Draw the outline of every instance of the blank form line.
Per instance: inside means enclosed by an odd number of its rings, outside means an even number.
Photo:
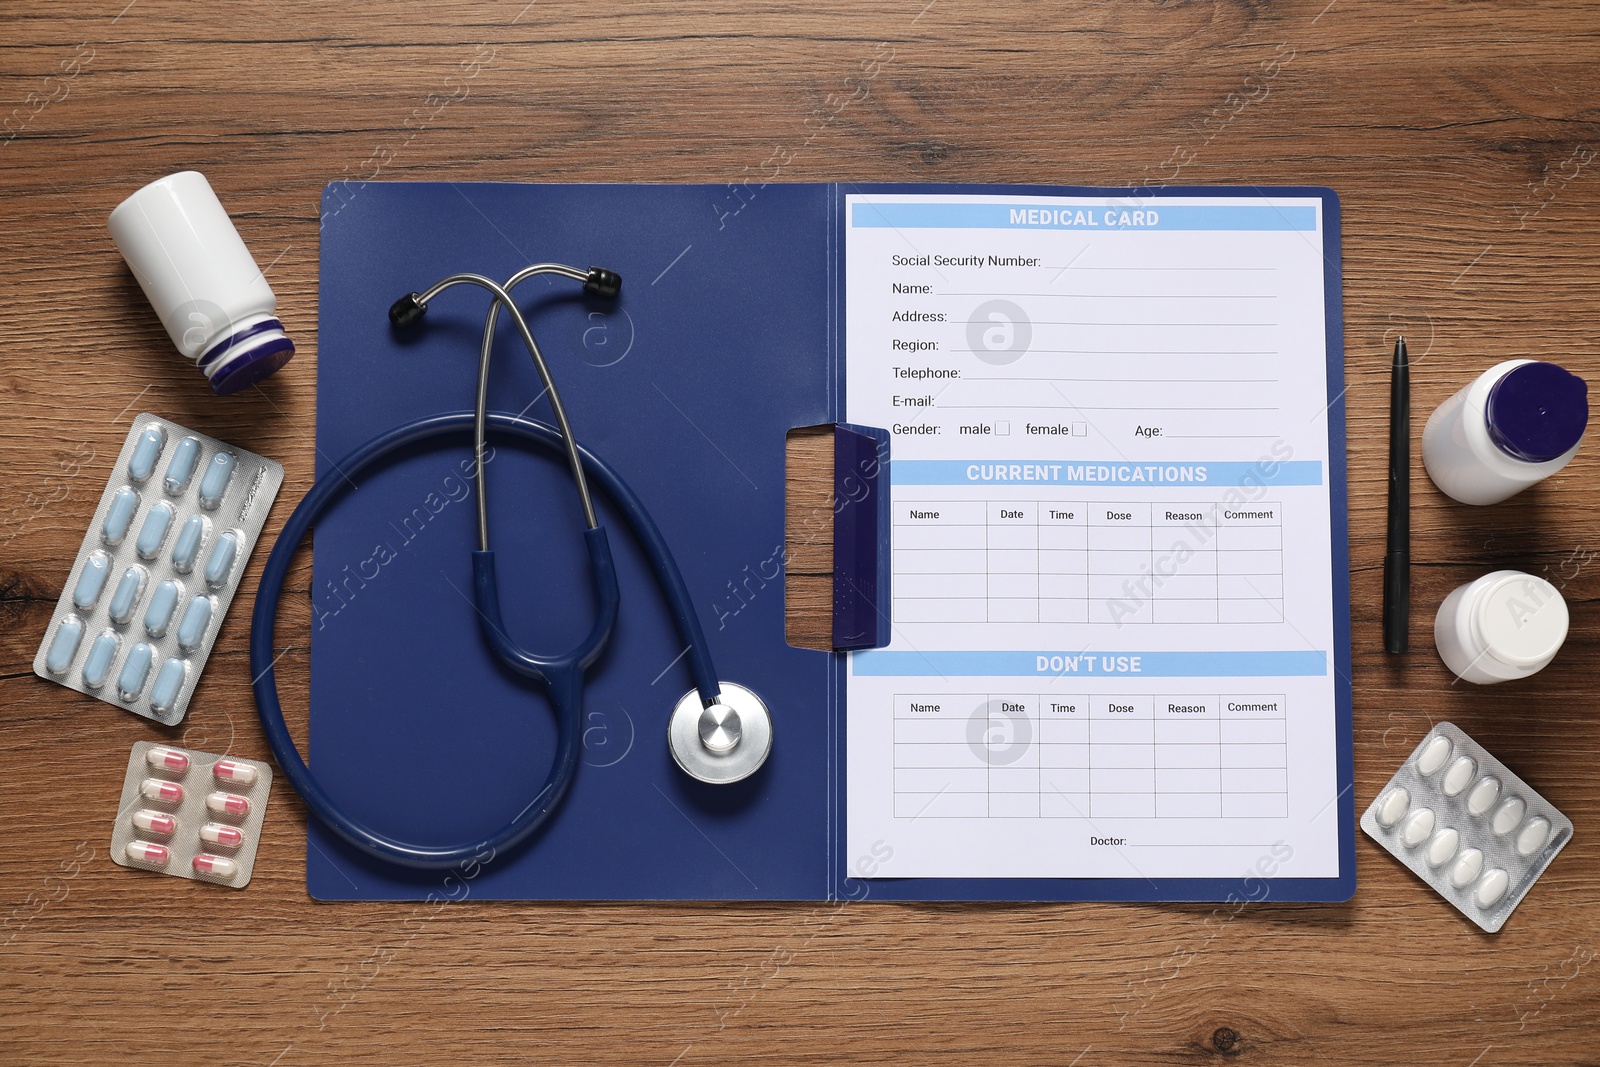
[[[962,378],[963,383],[987,381],[1042,381],[1088,383],[1097,383],[1126,386],[1149,384],[1143,379],[1059,376],[988,375]],[[1279,379],[1257,378],[1213,377],[1202,379],[1164,378],[1160,381],[1165,384],[1277,384]]]
[[[1273,322],[1160,322],[1142,321],[1134,322],[1099,320],[1031,320],[1031,325],[1102,326],[1129,327],[1158,326],[1163,327],[1226,327],[1230,328],[1245,327],[1275,327],[1280,324]]]
[[[1223,271],[1246,272],[1267,272],[1276,271],[1276,267],[1240,266],[1070,266],[1064,267],[1044,266],[1039,269],[1054,270],[1065,270],[1069,269],[1098,271],[1177,271],[1214,272]]]
[[[942,404],[937,406],[943,409],[989,409],[1006,408],[1093,411],[1190,411],[1213,412],[1278,411],[1276,406],[1250,407],[1193,406],[1144,405],[1114,407],[1067,404],[1023,404],[1001,403],[997,404]]]
[[[1150,294],[1146,293],[1124,294],[1021,293],[1010,291],[988,292],[956,292],[942,291],[932,295],[941,296],[1034,298],[1117,299],[1158,300],[1163,299],[1219,299],[1270,300],[1277,299],[1276,294]]]
[[[1225,350],[1081,350],[1030,348],[1028,353],[1119,356],[1135,355],[1212,356],[1276,356],[1280,354],[1275,350],[1245,350],[1241,351]],[[948,351],[983,355],[992,354],[991,349],[952,349]]]

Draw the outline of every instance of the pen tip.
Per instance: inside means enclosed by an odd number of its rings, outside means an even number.
[[[1395,348],[1395,358],[1401,360],[1407,358],[1407,347],[1403,335],[1397,337]]]

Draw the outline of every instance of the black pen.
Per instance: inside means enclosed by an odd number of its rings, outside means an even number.
[[[1410,448],[1409,371],[1405,340],[1399,337],[1394,348],[1391,385],[1390,441],[1388,479],[1387,542],[1384,566],[1383,634],[1385,650],[1390,653],[1404,653],[1408,646],[1410,594],[1409,571],[1410,558],[1409,487]]]

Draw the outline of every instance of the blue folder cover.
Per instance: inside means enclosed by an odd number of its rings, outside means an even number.
[[[449,273],[470,271],[501,280],[533,261],[607,266],[625,277],[620,301],[596,302],[572,282],[538,277],[517,290],[581,440],[618,470],[647,505],[677,558],[709,637],[719,676],[760,692],[773,714],[775,746],[764,769],[737,786],[703,786],[676,769],[666,745],[667,716],[691,681],[670,616],[627,526],[602,498],[624,600],[611,646],[587,676],[583,765],[557,816],[526,848],[448,877],[371,862],[311,821],[308,832],[307,888],[317,899],[650,899],[1341,900],[1354,892],[1345,471],[1331,463],[1338,688],[1340,877],[1302,880],[1220,879],[852,879],[843,855],[843,656],[791,647],[784,641],[785,433],[841,417],[842,200],[846,192],[938,191],[952,187],[804,185],[729,186],[334,183],[324,191],[318,360],[317,477],[341,477],[336,458],[402,421],[471,407],[486,293],[458,287],[432,301],[424,327],[403,339],[388,328],[389,304]],[[503,669],[481,641],[470,595],[476,507],[469,440],[416,450],[360,480],[315,530],[309,760],[324,785],[358,820],[410,840],[447,843],[492,831],[521,809],[546,776],[555,727],[542,689]],[[500,441],[488,461],[490,518],[507,626],[526,648],[565,650],[585,633],[593,609],[577,497],[559,459]],[[1326,189],[1168,189],[1141,195],[1320,195],[1326,220],[1329,396],[1343,395],[1338,200]],[[493,409],[547,418],[536,371],[503,319],[490,391]],[[960,186],[956,191],[1099,196],[1104,189]],[[1328,417],[1331,456],[1344,454],[1342,400]]]

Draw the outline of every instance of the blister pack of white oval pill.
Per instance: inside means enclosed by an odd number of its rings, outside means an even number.
[[[180,722],[284,476],[281,464],[147,413],[135,418],[33,663],[37,675],[168,725]]]
[[[1454,724],[1438,724],[1421,742],[1361,817],[1362,828],[1482,929],[1497,932],[1540,875],[1571,838],[1574,827],[1569,819]]]
[[[239,888],[249,883],[272,781],[272,768],[266,763],[187,750],[151,742],[136,742],[132,750],[111,841],[111,856],[118,865]]]

